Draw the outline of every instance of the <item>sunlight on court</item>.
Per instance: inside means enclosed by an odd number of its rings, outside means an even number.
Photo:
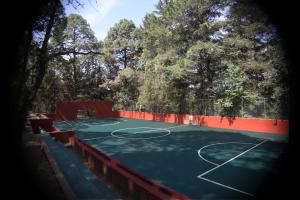
[[[111,118],[107,119],[80,120],[68,121],[57,121],[53,124],[63,130],[75,130],[76,135],[93,146],[125,164],[129,167],[147,176],[152,179],[194,199],[202,198],[211,199],[227,198],[244,199],[254,198],[257,190],[269,180],[265,177],[275,176],[278,171],[276,163],[281,155],[286,144],[286,137],[279,137],[266,133],[256,133],[218,129],[196,126],[191,126],[188,124],[179,125],[167,123],[120,118]]]

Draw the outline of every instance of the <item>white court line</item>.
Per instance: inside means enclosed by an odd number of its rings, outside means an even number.
[[[169,127],[165,128],[168,129],[175,128],[185,126],[189,126],[187,125],[176,125],[178,126]]]
[[[110,136],[99,137],[84,139],[85,140],[92,140],[105,138],[110,137],[116,137],[113,135],[108,135]],[[136,134],[140,132],[133,132],[135,133],[130,133],[119,135],[121,136],[125,135]],[[149,127],[137,127],[134,129],[141,128],[151,128]],[[123,129],[118,129],[112,132],[117,132],[119,130],[125,130]],[[149,131],[153,131],[154,130],[148,130],[149,133]],[[158,131],[159,130],[155,130],[154,131]],[[143,132],[147,132],[147,131],[143,131]],[[132,129],[133,129],[135,128],[130,128]],[[128,129],[129,129],[129,128],[125,128]]]
[[[247,192],[242,191],[232,187],[216,182],[203,177],[205,175],[209,173],[226,164],[239,157],[255,148],[266,142],[268,140],[263,140],[263,141],[259,143],[247,150],[234,157],[223,163],[203,173],[196,177],[198,177],[199,178],[207,181],[218,185],[235,191],[252,196],[253,196],[253,195]]]
[[[117,122],[105,124],[90,124],[93,123],[93,122],[79,122],[76,124],[81,125],[79,124],[85,125],[90,127],[91,126],[108,126],[115,125],[120,123],[122,122]],[[95,123],[96,123],[98,122],[94,122]]]
[[[206,159],[201,155],[201,151],[206,148],[212,146],[227,144],[248,144],[255,145],[255,143],[249,143],[233,142],[228,142],[224,143],[216,143],[208,145],[203,146],[203,147],[198,150],[198,154],[201,159],[207,162],[216,166],[220,165],[218,164],[213,162]]]
[[[120,121],[115,122],[106,124],[98,124],[94,125],[89,123],[94,123],[87,120],[83,120],[82,122],[76,122],[78,123],[74,126],[82,124],[84,125],[91,126],[108,126],[115,125],[121,123]],[[129,120],[123,119],[119,119],[123,122],[127,121]],[[93,122],[96,123],[97,123],[97,119],[96,121]]]
[[[199,178],[204,180],[215,184],[229,189],[239,192],[245,194],[249,196],[253,196],[254,198],[254,195],[252,194],[238,189],[225,185],[215,181],[213,181],[209,179],[203,177],[199,177]]]
[[[152,127],[151,129],[156,129],[154,130],[146,130],[148,131],[134,132],[133,134],[141,133],[150,132],[156,132],[156,131],[168,129],[175,128],[183,126],[187,126],[185,125],[180,125],[178,126],[169,127],[163,128],[158,128]],[[150,129],[150,127],[148,128]],[[125,135],[124,133],[123,135]]]
[[[241,153],[225,162],[205,172],[199,175],[198,178],[199,178],[211,172],[224,165],[239,157],[255,148],[262,144],[266,142],[268,140],[263,140],[263,141],[259,143],[247,150]]]
[[[156,130],[146,130],[146,131],[135,132],[131,134],[138,134],[138,133],[149,133],[150,132],[162,131],[160,129],[156,129]],[[125,134],[121,135],[121,136],[125,135]],[[126,134],[127,135],[127,134]]]
[[[113,137],[124,139],[145,139],[156,138],[166,136],[172,133],[171,132],[171,131],[166,129],[170,129],[179,127],[184,126],[188,126],[186,125],[180,125],[176,126],[163,128],[147,127],[140,127],[130,128],[118,129],[112,132],[110,136],[100,137],[91,138],[85,139],[83,140],[93,140],[100,139],[104,138]],[[162,130],[168,131],[169,133],[165,135],[153,137],[145,138],[125,138],[121,136],[126,135],[135,134],[139,132],[131,133],[123,134],[119,136],[115,136],[113,133],[121,130],[134,129],[139,129],[137,128],[142,128],[155,129],[155,130],[142,131],[145,132],[150,132],[148,131],[152,132],[153,131],[153,132],[157,131]]]
[[[65,121],[61,121],[67,124],[72,127],[73,127],[73,125]]]
[[[166,128],[162,128],[148,127],[137,127],[133,128],[130,128],[118,129],[112,132],[111,133],[112,136],[117,138],[126,139],[146,139],[157,138],[166,136],[171,134],[171,131]],[[127,134],[123,134],[119,136],[114,134],[116,132],[122,131],[123,130],[134,129],[137,129],[142,128],[155,129],[156,131],[161,130],[165,131],[168,133],[163,135],[150,137],[142,138],[131,138],[121,137],[124,135],[129,135]],[[149,132],[149,131],[151,132],[152,130],[146,131],[144,132]],[[131,134],[136,134],[134,133],[128,133]]]
[[[120,123],[122,122],[115,122],[113,123],[106,124],[98,125],[90,125],[93,126],[108,126],[115,125]]]
[[[104,138],[113,137],[115,136],[109,135],[107,136],[101,137],[97,137],[93,138],[83,139],[84,140],[95,140]],[[121,136],[125,135],[136,134],[134,133],[125,133],[127,134],[122,134]]]
[[[91,140],[102,139],[103,138],[114,137],[110,135],[108,136],[98,137],[92,138],[82,139],[87,141]]]
[[[61,122],[68,124],[70,127],[71,125],[71,129],[67,131],[73,131],[77,130],[73,127],[75,126],[67,122],[62,120]]]
[[[91,140],[102,139],[102,138],[115,137],[112,135],[108,135],[110,136],[98,137],[97,137],[85,139],[82,140],[88,140],[86,141]],[[126,134],[122,134],[124,135],[135,134],[133,133],[128,133]],[[119,130],[120,130],[120,129],[119,128]]]
[[[144,139],[148,139],[164,137],[171,134],[171,131],[169,129],[185,126],[188,126],[186,125],[179,125],[175,126],[162,128],[150,127],[141,127],[131,128],[119,129],[112,132],[111,133],[112,136],[123,139],[137,139],[139,140]],[[138,133],[151,132],[155,132],[160,130],[163,130],[167,132],[168,132],[168,133],[164,135],[148,137],[144,138],[131,138],[121,137],[124,135],[134,134]],[[154,129],[156,130],[152,130],[137,132],[133,133],[125,134],[118,136],[113,133],[120,131],[121,130],[133,129],[137,129],[138,128],[143,128]]]

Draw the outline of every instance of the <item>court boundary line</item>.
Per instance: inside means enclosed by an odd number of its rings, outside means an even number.
[[[82,139],[87,141],[91,140],[94,140],[106,138],[111,137],[113,137],[121,139],[141,139],[139,140],[146,139],[150,139],[155,137],[147,138],[131,138],[121,137],[117,137],[112,135],[108,135],[108,136],[101,137],[97,137],[84,139]],[[170,129],[179,127],[184,126],[188,126],[186,125],[180,125],[176,126],[168,127],[164,128],[148,127],[134,127],[135,129],[140,128],[156,129],[156,130],[153,131],[157,131],[157,129],[158,129],[162,129],[170,132],[169,134],[160,136],[157,137],[157,135],[155,138],[166,136],[171,134],[171,132],[170,130],[166,130],[166,129]],[[129,129],[129,128],[123,128],[125,129],[118,129],[111,132],[110,134],[119,130]],[[129,133],[128,134],[124,134],[122,135],[136,134],[134,133]],[[152,131],[154,130],[150,130],[148,131]],[[134,128],[130,128],[131,129],[132,129]]]
[[[240,190],[230,186],[225,185],[221,183],[214,181],[211,180],[203,177],[205,175],[219,168],[232,161],[248,152],[257,147],[268,141],[269,140],[263,140],[263,141],[259,143],[245,151],[244,151],[236,156],[230,159],[215,167],[197,176],[197,178],[210,182],[215,184],[226,188],[229,189],[245,194],[252,196],[254,196],[253,194]]]
[[[84,122],[77,122],[78,125],[82,124],[85,125],[90,126],[88,127],[93,126],[108,126],[115,125],[120,123],[122,122],[118,121],[116,122],[115,122],[107,124],[90,125],[88,123]],[[70,130],[72,131],[79,130],[75,128],[73,128],[77,126],[76,124],[74,125],[71,124],[65,120],[61,120],[61,122],[65,123],[72,127],[73,129]],[[119,119],[123,122],[124,122],[129,120],[123,119]]]
[[[200,177],[201,177],[211,172],[224,165],[241,156],[255,148],[266,142],[268,140],[263,140],[263,141],[257,144],[249,149],[245,151],[244,151],[236,156],[235,156],[232,158],[217,166],[197,176]]]
[[[129,134],[133,134],[146,133],[159,131],[159,129],[156,129],[152,130],[142,131],[131,133]],[[125,135],[124,133],[123,135]],[[127,134],[126,133],[126,135],[127,135]],[[122,135],[121,134],[121,136],[122,136]]]
[[[198,150],[198,156],[203,160],[211,164],[216,166],[220,164],[218,164],[213,162],[206,159],[201,155],[201,151],[206,148],[212,146],[218,145],[229,144],[248,144],[255,145],[255,143],[251,143],[235,142],[228,142],[224,143],[215,143],[203,146],[203,147]]]
[[[243,194],[250,196],[255,197],[253,194],[243,191],[227,185],[225,185],[221,183],[214,181],[213,180],[202,177],[198,177],[201,179],[214,184],[224,187],[228,189],[230,189]]]
[[[79,124],[85,125],[89,127],[92,126],[109,126],[114,125],[122,123],[118,121],[118,122],[109,123],[105,124],[90,125],[89,126],[88,122],[80,122],[76,123],[78,124],[81,125]]]
[[[180,127],[187,126],[189,125],[183,124],[181,125],[180,125],[169,127],[167,129]]]
[[[73,127],[73,125],[69,123],[65,120],[63,120],[61,121],[67,124],[72,127]]]
[[[141,127],[129,128],[114,130],[116,131],[111,132],[111,135],[117,138],[124,139],[134,139],[138,140],[147,139],[158,138],[167,136],[173,133],[172,132],[172,131],[168,129],[170,129],[184,126],[188,126],[186,125],[178,125],[176,126],[168,127],[164,128],[150,127]],[[139,132],[124,134],[120,136],[117,136],[112,133],[119,131],[120,130],[132,129],[136,129],[134,128],[146,128],[153,129],[155,130],[143,131],[141,132],[154,132],[160,130],[164,130],[168,132],[167,134],[159,136],[148,137],[144,138],[132,138],[122,137],[123,135],[127,135],[139,133]]]
[[[84,140],[88,140],[86,141],[91,140],[101,139],[109,137],[116,137],[112,135],[107,135],[109,136],[99,137],[93,138],[83,139]],[[121,136],[125,135],[136,134],[140,132],[136,132],[132,133],[122,134]],[[157,128],[156,130],[152,130],[144,131],[142,132],[153,132],[151,131],[155,132],[153,131],[158,131]],[[151,128],[149,127],[135,127],[138,128]],[[126,139],[128,138],[124,138],[124,137],[121,139]],[[124,130],[122,129],[116,129],[119,130]]]
[[[115,130],[110,133],[111,135],[111,136],[122,139],[150,139],[155,138],[164,137],[171,134],[171,131],[166,129],[167,128],[163,128],[147,127],[136,127],[134,128],[127,128],[119,129]],[[143,132],[149,132],[149,131],[151,132],[161,130],[168,132],[168,133],[163,135],[150,137],[142,138],[131,138],[123,137],[121,136],[126,135],[135,134],[139,132],[136,132],[132,133],[124,134],[120,136],[115,135],[114,133],[119,131],[122,130],[134,129],[138,129],[139,128],[146,128],[151,129],[153,130],[145,131]]]
[[[106,136],[93,138],[90,138],[82,139],[86,141],[93,140],[101,139],[111,137],[113,136],[110,135]]]

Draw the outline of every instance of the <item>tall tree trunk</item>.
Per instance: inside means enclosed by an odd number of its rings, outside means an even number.
[[[124,70],[127,66],[127,47],[125,47],[124,50]]]
[[[51,12],[49,17],[49,21],[47,25],[46,31],[42,45],[38,58],[37,65],[37,74],[34,86],[30,96],[29,95],[28,101],[31,102],[36,96],[38,90],[42,82],[47,69],[49,59],[48,56],[48,43],[51,36],[52,29],[54,25],[55,19],[55,15],[56,13],[60,2],[58,0],[54,0],[53,2],[52,0]]]
[[[76,65],[74,62],[72,66],[73,68],[73,84],[74,82],[73,87],[73,92],[72,99],[75,99],[78,94],[78,81],[77,77],[78,77],[76,66]],[[75,57],[74,55],[74,59],[75,61]]]

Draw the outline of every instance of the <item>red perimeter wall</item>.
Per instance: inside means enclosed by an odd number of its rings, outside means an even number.
[[[89,101],[85,102],[77,101],[72,101],[68,102],[57,102],[56,105],[56,114],[55,118],[57,119],[66,120],[73,120],[77,119],[77,110],[83,109],[87,109],[94,110],[96,111],[94,115],[95,118],[113,117],[117,117],[117,112],[113,111],[112,112],[113,103],[110,101]]]
[[[181,115],[175,114],[161,114],[149,112],[141,112],[121,110],[119,111],[112,111],[113,103],[110,101],[89,101],[85,102],[81,101],[72,101],[68,102],[57,102],[56,107],[56,114],[44,114],[48,117],[54,120],[73,120],[77,119],[77,110],[82,109],[88,109],[95,110],[94,118],[117,117],[122,117],[138,119],[159,121],[164,122],[183,124],[184,120],[188,120],[190,115],[186,114]],[[194,115],[193,119],[198,121],[200,125],[210,127],[219,128],[248,131],[261,132],[279,134],[288,134],[289,120],[262,119],[256,118],[241,118],[237,117],[233,118],[216,116],[210,116]]]
[[[97,118],[118,117],[118,112],[112,110],[113,104],[112,102],[108,101],[85,101],[87,102],[79,101],[72,101],[68,102],[57,102],[56,105],[56,111],[55,113],[45,114],[47,113],[42,114],[38,114],[39,119],[30,119],[30,121],[33,131],[36,135],[40,133],[40,128],[44,129],[45,132],[57,131],[53,126],[53,120],[76,120],[77,118],[77,114],[78,110],[86,109],[90,110],[94,110],[95,112],[93,117]]]
[[[197,120],[202,126],[206,126],[208,127],[229,129],[249,131],[270,133],[279,134],[288,134],[289,122],[288,120],[263,119],[253,118],[241,118],[237,117],[233,118],[216,116],[208,116],[194,115],[192,120]],[[184,120],[188,120],[190,115],[184,114],[185,115],[169,114],[159,114],[148,112],[139,112],[122,110],[118,112],[118,116],[121,117],[158,121],[183,124]]]

